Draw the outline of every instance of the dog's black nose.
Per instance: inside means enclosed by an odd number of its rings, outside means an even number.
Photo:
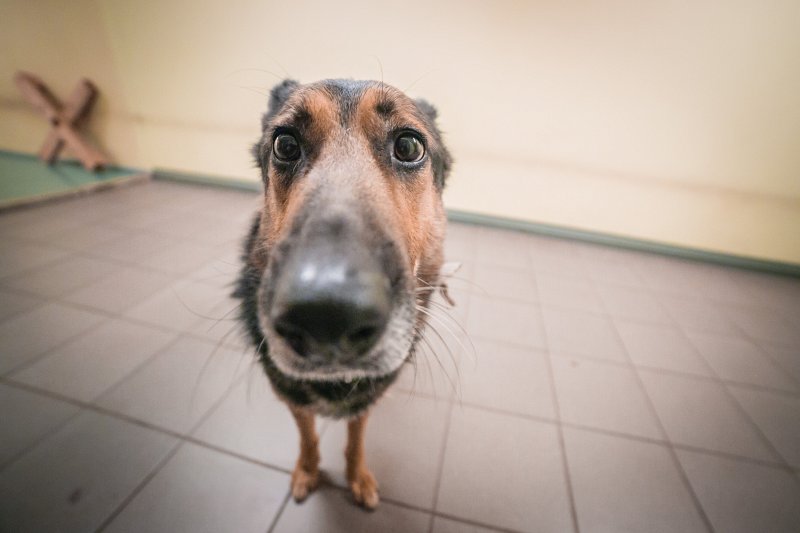
[[[322,361],[345,360],[364,355],[374,346],[385,329],[391,310],[390,284],[388,278],[367,261],[354,265],[352,261],[331,261],[329,257],[324,263],[313,257],[309,260],[296,263],[282,275],[277,285],[270,314],[275,331],[285,339],[300,356],[311,357]]]

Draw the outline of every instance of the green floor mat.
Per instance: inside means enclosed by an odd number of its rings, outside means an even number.
[[[49,166],[34,156],[0,150],[0,209],[35,203],[73,194],[114,186],[134,180],[147,178],[145,173],[132,169],[120,167],[113,167],[97,172],[86,171],[77,161],[65,161]]]

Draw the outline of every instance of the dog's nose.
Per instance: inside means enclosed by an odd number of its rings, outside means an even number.
[[[320,262],[312,260],[296,265],[285,274],[277,285],[270,315],[276,332],[284,338],[300,356],[326,361],[351,359],[365,354],[374,346],[384,330],[390,314],[390,282],[379,270],[345,262]]]

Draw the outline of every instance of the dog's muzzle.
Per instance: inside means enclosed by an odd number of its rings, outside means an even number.
[[[320,239],[296,250],[282,267],[274,286],[273,298],[268,313],[275,332],[285,340],[297,355],[313,365],[347,364],[356,362],[374,347],[385,330],[392,311],[391,282],[382,270],[379,262],[366,248],[355,243],[332,242]]]

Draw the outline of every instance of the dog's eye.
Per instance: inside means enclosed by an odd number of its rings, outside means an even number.
[[[300,146],[294,135],[285,133],[276,136],[273,143],[273,153],[278,160],[286,162],[298,159],[300,155]]]
[[[425,149],[423,143],[416,135],[409,133],[404,133],[397,138],[394,145],[394,155],[399,161],[406,162],[417,162],[421,160],[425,153]]]

